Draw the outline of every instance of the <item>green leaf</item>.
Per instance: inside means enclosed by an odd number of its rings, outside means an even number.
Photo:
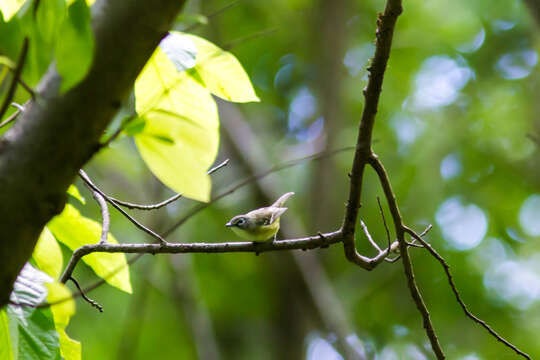
[[[13,351],[13,346],[10,333],[9,320],[5,309],[1,309],[0,312],[0,359],[10,360],[14,360],[15,358]]]
[[[226,100],[234,102],[246,102],[259,101],[248,76],[239,62],[234,55],[221,49],[207,40],[191,34],[184,34],[187,38],[191,39],[197,48],[197,63],[194,69],[198,74],[211,93]]]
[[[193,199],[204,201],[209,201],[211,183],[209,177],[206,173],[217,155],[219,139],[219,125],[216,105],[208,90],[195,81],[184,72],[178,72],[175,66],[163,51],[158,48],[139,76],[135,84],[136,110],[140,117],[146,121],[144,129],[135,136],[135,141],[143,159],[155,175],[166,185],[175,191]],[[162,140],[171,138],[171,142]]]
[[[129,122],[125,129],[123,130],[126,135],[130,136],[134,136],[139,133],[142,132],[145,126],[145,119],[138,117]],[[128,118],[130,117],[125,117]]]
[[[197,48],[191,39],[180,33],[176,32],[172,32],[160,42],[159,46],[179,72],[192,68],[196,65]]]
[[[0,41],[0,53],[7,58],[5,58],[6,63],[5,64],[11,68],[14,68],[16,64],[15,64],[21,50],[24,37],[24,31],[18,18],[14,17],[8,22],[4,21],[0,18],[0,37],[3,41]],[[4,3],[1,0],[0,3]]]
[[[37,9],[36,16],[37,27],[38,27],[41,36],[47,41],[52,41],[56,37],[59,28],[65,16],[66,11],[65,10],[66,5],[65,0],[49,0],[45,1],[40,1]]]
[[[54,319],[55,327],[59,335],[60,350],[62,357],[66,360],[81,360],[81,346],[80,342],[72,339],[67,335],[65,331],[70,319],[75,314],[75,303],[69,290],[65,285],[56,282],[47,284],[48,294],[47,298],[48,302],[52,304],[51,309]]]
[[[14,69],[16,65],[15,64],[11,59],[5,56],[0,56],[0,65],[3,65],[9,68],[10,69]]]
[[[29,264],[26,264],[19,275],[14,285],[14,289],[11,295],[11,300],[17,303],[26,304],[31,306],[25,306],[9,305],[7,313],[10,321],[17,325],[11,333],[17,338],[17,346],[18,358],[24,359],[41,360],[60,360],[59,336],[55,328],[54,321],[51,309],[47,308],[36,308],[35,306],[40,304],[46,299],[47,293],[46,282],[50,282],[53,280],[48,275],[36,269]]]
[[[81,195],[77,187],[73,184],[71,185],[70,185],[67,191],[68,194],[81,202],[83,205],[86,204],[85,198]]]
[[[67,204],[62,213],[51,220],[47,226],[58,240],[64,244],[72,250],[75,250],[83,245],[95,243],[100,240],[101,228],[100,224],[86,217],[82,216],[78,210],[70,204]],[[81,259],[99,276],[111,285],[119,289],[128,293],[132,292],[130,277],[125,254],[119,253],[91,253]],[[108,242],[113,243],[118,243],[109,231],[108,238]]]
[[[90,68],[93,57],[93,51],[94,43],[90,20],[91,20],[90,11],[85,0],[76,0],[68,7],[68,16],[65,18],[60,27],[60,34],[61,38],[57,41],[56,52],[56,66],[59,73],[62,77],[60,92],[64,93],[82,80]]]
[[[60,247],[53,235],[47,227],[45,227],[42,232],[34,249],[32,258],[39,269],[54,279],[58,279],[61,273],[63,264],[63,255]]]
[[[208,24],[208,17],[205,16],[201,14],[186,13],[182,13],[177,16],[175,22],[180,23],[190,23],[194,25],[204,25]]]

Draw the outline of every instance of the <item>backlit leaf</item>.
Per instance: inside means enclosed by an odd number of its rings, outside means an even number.
[[[63,259],[62,252],[59,245],[53,235],[47,227],[45,227],[42,232],[34,249],[32,258],[39,269],[54,279],[58,279],[61,273],[63,264]]]
[[[183,35],[194,42],[197,48],[197,63],[193,70],[198,74],[200,78],[211,93],[226,100],[234,102],[246,102],[259,101],[247,74],[240,63],[235,56],[228,52],[221,49],[207,40],[191,34],[185,34]]]
[[[143,159],[152,171],[164,184],[188,197],[202,201],[209,201],[211,182],[206,172],[216,157],[219,139],[219,125],[216,105],[208,90],[195,81],[184,72],[178,72],[175,66],[163,51],[158,48],[139,76],[135,85],[136,111],[145,121],[144,129],[135,136],[135,141]],[[173,141],[162,141],[166,139]]]
[[[72,250],[75,250],[83,245],[95,243],[99,241],[101,233],[101,225],[95,221],[81,215],[79,210],[67,203],[62,213],[51,220],[47,226],[58,240],[64,244]],[[114,286],[123,291],[131,294],[132,290],[125,254],[121,253],[93,253],[81,258],[85,263],[94,270],[97,275],[106,280],[110,285]],[[113,243],[118,243],[109,231],[108,238],[108,242]]]

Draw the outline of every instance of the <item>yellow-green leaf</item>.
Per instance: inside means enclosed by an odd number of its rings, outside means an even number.
[[[178,72],[175,66],[162,50],[158,48],[139,76],[135,84],[136,110],[139,116],[145,120],[144,129],[135,136],[135,141],[143,159],[155,175],[166,185],[175,191],[196,200],[209,201],[211,182],[206,172],[214,161],[217,154],[219,139],[219,125],[216,105],[208,90],[184,72]]]
[[[259,101],[247,74],[240,63],[235,56],[228,52],[221,49],[207,40],[191,34],[182,34],[193,41],[197,48],[196,66],[191,70],[196,72],[206,87],[213,94],[226,100],[234,102],[246,102]]]
[[[37,267],[54,279],[58,279],[61,273],[63,264],[63,256],[59,245],[53,235],[47,227],[45,227],[42,232],[34,249],[32,257]]]
[[[72,250],[74,250],[84,245],[98,242],[101,234],[101,225],[93,220],[82,216],[78,210],[70,204],[66,204],[63,212],[51,220],[47,226],[58,240],[64,244]],[[81,258],[85,263],[92,268],[95,273],[111,285],[119,289],[128,293],[132,292],[130,277],[125,254],[119,253],[93,253]],[[109,231],[108,238],[108,242],[113,243],[118,243]]]
[[[47,301],[52,304],[51,310],[54,319],[55,327],[59,335],[60,350],[62,357],[66,360],[81,360],[81,342],[72,339],[66,334],[65,329],[68,324],[71,317],[75,312],[75,303],[68,288],[63,284],[55,282],[46,284],[48,290]],[[59,303],[54,304],[59,301]]]
[[[78,200],[83,204],[86,204],[85,198],[81,195],[78,189],[74,184],[70,185],[67,191],[67,193]]]
[[[13,347],[10,334],[9,325],[9,321],[8,317],[6,313],[6,308],[0,310],[0,359],[10,360],[14,360]]]
[[[1,0],[0,3],[0,10],[3,14],[4,19],[5,21],[9,21],[12,16],[20,9],[25,2],[27,0]]]

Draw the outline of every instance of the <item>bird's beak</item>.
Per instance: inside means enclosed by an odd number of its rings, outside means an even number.
[[[233,227],[234,226],[230,221],[226,223],[225,226],[228,227]]]

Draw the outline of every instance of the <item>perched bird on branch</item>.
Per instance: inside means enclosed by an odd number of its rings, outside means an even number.
[[[265,241],[271,238],[275,239],[280,226],[280,216],[288,209],[282,205],[295,193],[293,192],[288,192],[281,196],[275,203],[270,206],[257,209],[242,215],[238,215],[232,218],[225,226],[229,227],[239,236],[247,240],[256,242],[259,241]]]

